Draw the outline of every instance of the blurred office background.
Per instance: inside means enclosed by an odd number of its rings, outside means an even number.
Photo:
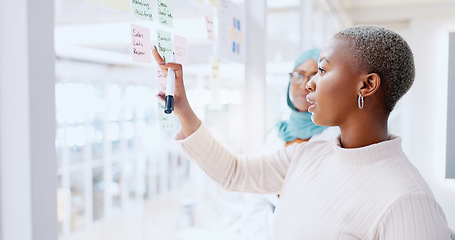
[[[12,1],[0,0],[0,240],[59,239],[63,240],[126,239],[149,240],[238,239],[240,227],[235,220],[241,217],[242,206],[232,204],[235,195],[227,194],[214,184],[175,147],[173,137],[178,128],[178,122],[170,129],[160,128],[157,99],[157,65],[134,63],[130,56],[131,39],[128,33],[131,24],[139,21],[131,13],[104,6],[103,1],[76,0]],[[414,52],[416,65],[416,81],[410,91],[398,104],[390,119],[390,132],[402,136],[404,150],[428,182],[445,213],[451,229],[455,229],[455,181],[447,168],[455,163],[450,137],[450,113],[455,106],[455,100],[450,97],[450,68],[455,69],[454,59],[449,63],[449,42],[455,40],[455,0],[232,0],[245,12],[245,61],[239,62],[220,60],[219,67],[220,81],[211,78],[216,40],[208,39],[205,16],[216,16],[217,10],[209,1],[173,0],[174,32],[188,39],[188,65],[184,67],[185,82],[190,102],[198,115],[220,140],[237,153],[248,154],[260,152],[263,139],[276,122],[286,117],[289,111],[285,101],[288,79],[294,60],[304,49],[323,46],[339,29],[358,24],[372,24],[392,28],[407,40]],[[156,23],[151,23],[151,29],[160,28]]]

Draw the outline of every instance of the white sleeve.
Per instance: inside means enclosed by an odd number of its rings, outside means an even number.
[[[243,156],[237,156],[232,153],[217,141],[210,133],[206,126],[202,124],[191,136],[181,140],[177,137],[177,144],[187,156],[198,165],[211,178],[222,187],[227,190],[233,191],[259,193],[279,193],[281,189],[290,161],[288,149],[283,149],[272,154],[249,157]]]
[[[440,206],[431,195],[421,192],[407,195],[396,201],[383,217],[379,225],[377,235],[379,240],[426,240],[430,239],[439,240],[451,240],[451,231],[448,226],[445,216]]]

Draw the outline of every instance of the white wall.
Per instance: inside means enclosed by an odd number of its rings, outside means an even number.
[[[397,134],[403,136],[403,147],[408,156],[420,171],[431,187],[436,198],[444,210],[450,227],[455,230],[455,180],[445,179],[446,128],[447,106],[448,50],[448,32],[455,31],[455,19],[448,19],[435,20],[420,19],[411,21],[408,33],[407,40],[413,50],[416,64],[416,79],[409,93],[403,97],[400,104],[401,128]]]
[[[54,10],[53,5],[53,0],[35,1],[31,0],[19,0],[15,1],[0,1],[0,133],[0,214],[0,240],[7,240],[19,239],[24,240],[57,240],[56,204],[56,165],[55,154],[54,67],[55,57],[53,47]]]

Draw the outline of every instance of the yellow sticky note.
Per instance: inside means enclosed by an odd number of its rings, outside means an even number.
[[[128,0],[103,0],[103,3],[105,7],[111,8],[123,11],[130,12],[131,10],[130,5],[130,1]]]
[[[211,68],[212,70],[211,79],[215,81],[219,81],[220,79],[220,72],[219,67],[220,59],[216,57],[212,57],[211,62]]]
[[[219,9],[221,8],[221,5],[220,0],[209,0],[210,4]]]

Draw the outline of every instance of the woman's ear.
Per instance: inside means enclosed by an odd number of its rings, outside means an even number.
[[[376,73],[370,73],[364,78],[363,85],[360,90],[361,93],[363,97],[371,96],[372,95],[377,91],[378,91],[381,84],[381,80],[380,76]]]

